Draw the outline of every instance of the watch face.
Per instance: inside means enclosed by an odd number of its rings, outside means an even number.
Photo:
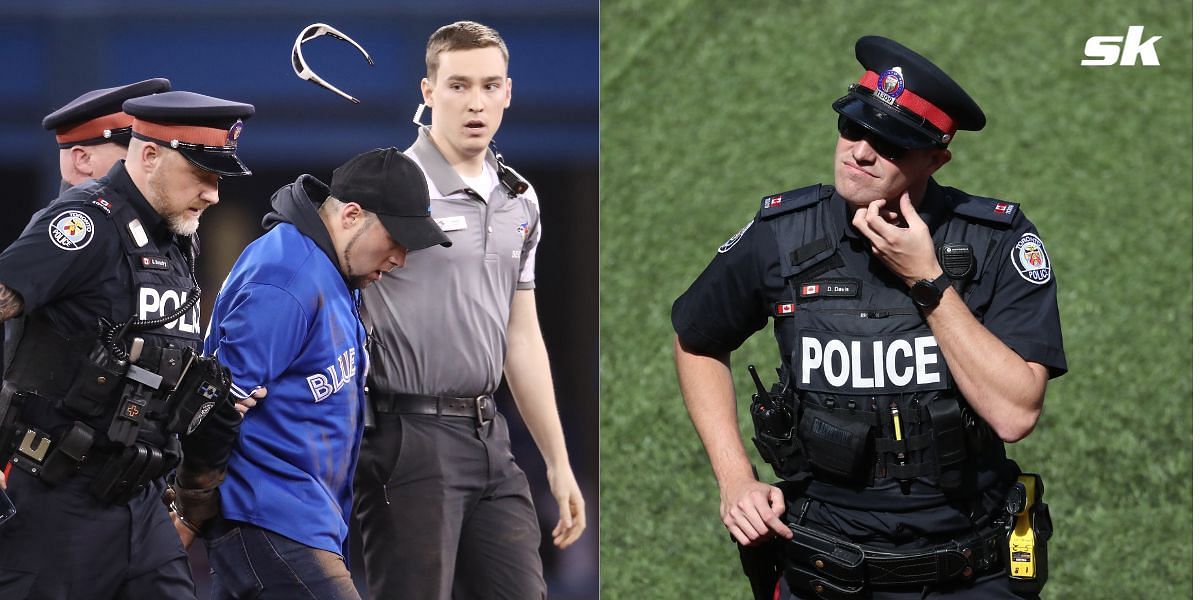
[[[940,300],[941,292],[933,282],[926,280],[921,280],[914,284],[909,293],[915,304],[921,308],[931,308],[937,305]]]

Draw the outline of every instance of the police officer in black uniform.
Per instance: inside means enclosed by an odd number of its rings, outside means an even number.
[[[81,95],[43,118],[42,124],[45,129],[53,131],[60,150],[59,165],[63,183],[61,191],[90,179],[106,175],[115,162],[124,158],[132,132],[133,117],[122,110],[122,104],[129,99],[170,91],[170,80],[163,78],[154,78],[130,84],[90,91]]]
[[[116,161],[124,158],[129,142],[133,117],[123,112],[121,106],[125,100],[170,90],[170,81],[160,77],[121,86],[94,90],[81,95],[48,115],[42,121],[43,128],[54,131],[59,149],[59,166],[62,179],[59,193],[88,179],[99,177],[107,173]],[[4,345],[5,334],[0,328],[0,347]]]
[[[179,90],[125,101],[122,110],[134,118],[128,152],[105,176],[71,188],[31,220],[19,239],[0,255],[0,320],[21,324],[19,335],[9,337],[11,352],[0,395],[0,463],[9,462],[7,491],[16,507],[17,515],[0,527],[0,598],[188,598],[196,595],[180,539],[160,501],[165,475],[179,462],[181,453],[203,455],[215,447],[222,451],[236,434],[237,414],[229,398],[227,374],[212,360],[197,356],[202,334],[194,267],[197,250],[193,239],[201,212],[218,201],[218,178],[250,174],[235,153],[243,120],[253,115],[253,106]]]
[[[1047,380],[1067,372],[1050,259],[1036,230],[1015,203],[975,196],[937,183],[930,176],[952,158],[947,147],[957,130],[981,130],[985,115],[965,91],[931,61],[892,40],[871,35],[856,42],[856,56],[867,72],[834,104],[840,133],[834,156],[834,186],[815,185],[764,197],[753,220],[720,248],[711,263],[673,306],[677,367],[685,403],[709,455],[721,491],[721,518],[742,551],[743,565],[758,595],[769,597],[778,583],[801,598],[1006,598],[1036,595],[1045,577],[1045,543],[1050,521],[1034,478],[1018,477],[1019,467],[1005,457],[1004,445],[1028,436],[1040,416]],[[751,405],[756,447],[784,481],[774,486],[757,482],[738,435],[729,355],[772,316],[782,361],[772,390],[761,386]],[[1038,552],[1009,551],[1015,522],[1033,513]],[[1040,580],[1027,576],[1036,560]]]

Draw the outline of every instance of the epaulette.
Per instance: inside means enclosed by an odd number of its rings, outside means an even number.
[[[62,204],[69,204],[95,207],[101,210],[107,215],[111,217],[114,206],[103,197],[107,187],[95,180],[89,180],[68,190],[62,197]]]
[[[1019,203],[1003,201],[989,198],[970,196],[964,194],[954,207],[953,213],[974,219],[1011,225],[1019,210]]]
[[[832,196],[834,190],[833,186],[824,186],[820,184],[813,185],[763,197],[760,203],[758,219],[765,219],[813,205]]]

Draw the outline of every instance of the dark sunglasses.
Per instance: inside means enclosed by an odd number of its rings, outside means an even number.
[[[889,161],[896,161],[902,159],[909,150],[888,141],[856,122],[844,116],[839,116],[838,128],[840,136],[849,141],[855,142],[865,139],[878,154]]]

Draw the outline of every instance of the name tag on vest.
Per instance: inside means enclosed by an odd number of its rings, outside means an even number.
[[[856,280],[825,280],[803,283],[796,287],[796,293],[799,298],[804,299],[823,297],[858,297],[861,283]]]
[[[799,330],[800,342],[799,354],[793,357],[796,388],[819,392],[861,394],[914,392],[948,389],[950,381],[948,369],[933,334],[928,329],[901,333],[879,334],[866,336],[808,330]]]
[[[167,271],[171,268],[168,260],[165,256],[143,255],[138,258],[138,263],[142,269]]]

